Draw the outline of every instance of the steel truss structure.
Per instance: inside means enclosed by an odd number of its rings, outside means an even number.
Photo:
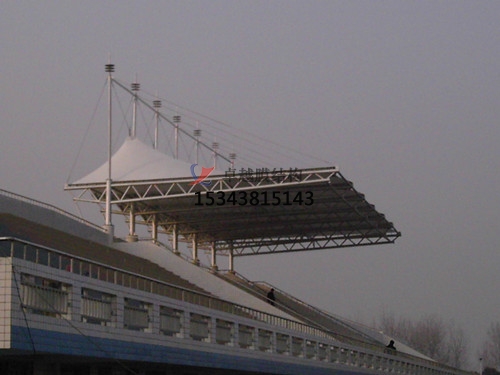
[[[193,242],[193,246],[208,247],[220,254],[229,254],[233,256],[244,256],[273,253],[316,250],[392,243],[401,235],[389,221],[353,187],[352,183],[344,178],[336,167],[300,169],[250,175],[242,174],[210,176],[210,185],[193,184],[193,178],[183,178],[135,181],[112,181],[111,186],[111,203],[115,214],[124,215],[130,226],[130,234],[134,235],[135,223],[150,226],[154,241],[158,233],[162,232],[173,236],[175,249],[178,236]],[[75,201],[96,203],[103,206],[106,201],[106,183],[68,184],[64,190],[78,191]]]

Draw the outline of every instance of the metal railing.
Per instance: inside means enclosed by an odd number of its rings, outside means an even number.
[[[96,319],[103,322],[111,322],[112,314],[112,306],[111,301],[106,301],[100,300],[90,297],[82,296],[82,305],[81,312],[82,316],[90,318]]]
[[[47,286],[42,286],[25,283],[23,282],[21,286],[21,295],[23,296],[22,301],[24,307],[49,313],[67,314],[68,298],[68,293],[65,291],[57,290]]]
[[[238,279],[230,277],[225,277],[224,280],[234,283],[244,291],[266,301],[267,299],[264,289],[260,285],[265,284],[268,290],[274,288],[278,293],[303,306],[310,309],[328,319],[332,319],[332,317],[318,309],[303,302],[266,282],[254,282],[249,280],[239,273],[232,271],[232,272]],[[337,340],[352,344],[362,346],[371,350],[380,351],[383,346],[374,344],[356,337],[350,336],[333,331],[313,320],[308,316],[300,313],[279,301],[273,301],[274,305],[283,311],[291,315],[299,316],[300,319],[304,321],[309,325],[313,326],[328,334]],[[355,330],[340,322],[338,323],[348,329]],[[259,292],[254,288],[259,288]]]
[[[238,279],[228,277],[224,277],[225,280],[235,283],[245,291],[261,299],[267,299],[267,298],[261,285],[265,285],[268,289],[274,288],[276,292],[305,307],[310,309],[315,312],[328,319],[335,319],[335,323],[339,321],[334,317],[319,309],[300,300],[264,281],[252,281],[246,278],[237,272],[231,271]],[[315,322],[310,323],[322,328],[322,331],[339,340],[348,344],[354,345],[376,352],[388,353],[385,345],[376,345],[351,336],[348,336],[333,332],[327,328],[320,325]],[[460,372],[464,374],[469,374],[468,372],[455,369],[443,364],[397,351],[391,351],[389,354],[411,360],[415,360],[428,366],[437,367],[448,370],[452,373],[456,371]],[[339,347],[339,357],[338,362],[346,362],[359,360],[359,362],[366,363],[366,359],[354,359],[352,352],[349,358],[341,358],[349,355],[350,350],[344,350]],[[284,311],[292,315],[297,313],[296,311],[283,304],[278,301],[274,301],[275,305]],[[304,321],[311,321],[308,317],[298,313]],[[348,324],[338,323],[349,329],[353,329]],[[262,292],[255,290],[252,286],[258,287]],[[292,341],[292,353],[295,345]],[[365,353],[360,353],[359,356],[365,356]],[[386,367],[380,365],[381,369]]]
[[[343,339],[354,342],[360,345],[369,345],[373,350],[373,344],[369,344],[374,340],[362,332],[342,321],[318,308],[303,301],[265,281],[251,281],[249,282],[261,289],[263,284],[267,289],[273,288],[278,294],[285,297],[292,302],[297,304],[310,311],[342,327],[352,331],[368,340],[366,341],[361,340],[363,339],[337,333],[336,335],[341,340]],[[287,306],[283,305],[290,313],[294,313],[299,315],[309,322],[309,317]],[[329,329],[319,324],[315,323],[318,327],[328,331]],[[242,276],[238,274],[238,276]]]

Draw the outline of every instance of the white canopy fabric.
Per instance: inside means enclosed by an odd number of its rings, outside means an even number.
[[[126,140],[116,153],[112,157],[112,181],[127,181],[150,180],[174,178],[182,178],[191,177],[191,164],[186,162],[174,159],[163,153],[152,148],[136,138],[127,138]],[[107,161],[94,171],[79,180],[74,182],[74,184],[80,184],[97,183],[106,181],[108,177],[108,163]],[[196,173],[198,174],[202,167],[196,167]]]

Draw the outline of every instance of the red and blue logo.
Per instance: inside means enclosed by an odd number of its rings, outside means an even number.
[[[192,164],[190,170],[191,170],[191,174],[193,178],[195,181],[191,182],[190,185],[193,185],[200,184],[207,187],[211,185],[211,181],[210,180],[206,180],[208,176],[212,173],[215,168],[216,167],[207,168],[202,166],[202,170],[200,176],[197,176],[195,172],[195,167],[199,164]]]

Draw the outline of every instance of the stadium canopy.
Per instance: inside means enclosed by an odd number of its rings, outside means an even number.
[[[111,191],[110,200],[114,214],[124,215],[130,226],[129,238],[134,239],[136,223],[150,226],[153,241],[158,240],[158,233],[166,233],[172,241],[174,251],[178,249],[178,241],[185,240],[193,244],[193,259],[197,257],[196,249],[207,247],[218,253],[227,253],[232,257],[285,252],[304,251],[393,243],[400,235],[393,225],[366,200],[363,194],[355,190],[352,183],[344,178],[336,167],[284,170],[270,170],[241,173],[214,172],[202,183],[195,184],[191,171],[193,165],[173,158],[146,145],[136,138],[128,138],[112,158]],[[77,181],[65,186],[65,190],[77,191],[74,201],[93,202],[102,205],[106,202],[106,183],[108,168],[107,162],[93,172]]]

